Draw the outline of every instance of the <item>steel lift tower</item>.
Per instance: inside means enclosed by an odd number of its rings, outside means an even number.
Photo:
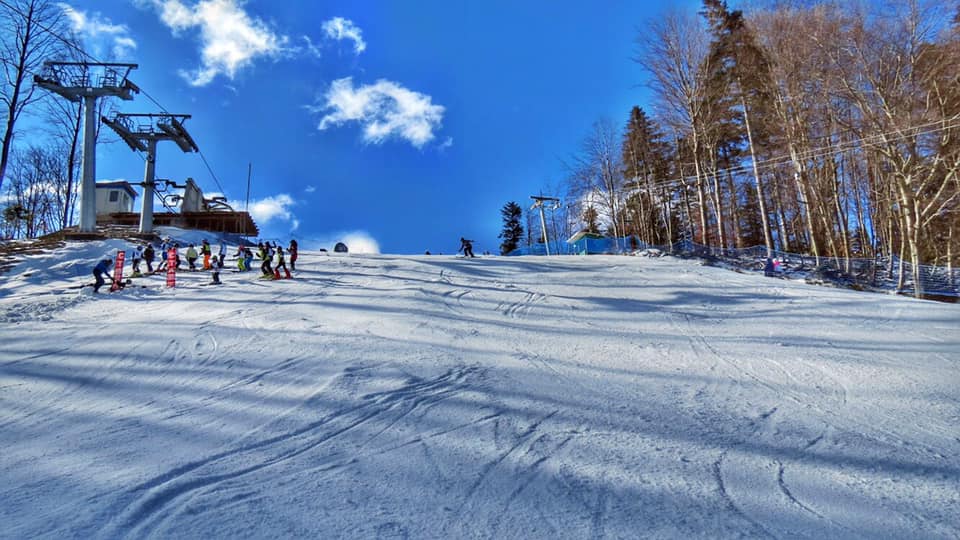
[[[531,210],[539,208],[543,238],[546,251],[546,255],[550,255],[548,231],[546,225],[544,213],[544,207],[545,203],[552,203],[550,210],[557,210],[560,206],[560,202],[559,198],[539,196],[529,196],[536,202],[531,206]]]
[[[184,153],[200,151],[195,142],[183,126],[183,122],[192,116],[183,114],[158,113],[156,114],[117,114],[113,120],[103,117],[102,121],[117,133],[132,150],[146,152],[146,164],[143,184],[143,197],[139,229],[139,233],[150,233],[153,229],[153,209],[155,182],[155,166],[158,141],[167,140],[175,142]]]
[[[96,224],[96,196],[95,175],[97,110],[96,103],[97,99],[103,97],[118,97],[124,100],[132,100],[135,93],[139,93],[140,89],[127,78],[131,70],[137,68],[138,64],[113,63],[66,62],[44,62],[44,68],[41,75],[35,75],[34,80],[36,85],[59,95],[74,103],[83,101],[84,117],[84,132],[82,162],[82,176],[80,196],[80,218],[79,231],[84,232],[94,232]]]

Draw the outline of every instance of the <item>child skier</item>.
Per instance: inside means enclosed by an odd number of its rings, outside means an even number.
[[[272,252],[263,244],[259,244],[259,255],[262,261],[261,268],[262,273],[264,277],[273,277],[274,273],[271,264]]]
[[[245,248],[244,251],[243,261],[244,267],[244,271],[250,270],[252,262],[254,256],[252,250],[249,248]]]
[[[203,259],[203,270],[211,270],[211,264],[210,260],[212,251],[209,243],[206,239],[202,239],[201,252]]]
[[[152,274],[154,270],[152,264],[155,258],[155,252],[152,244],[148,243],[145,248],[143,252],[143,259],[147,266],[147,271]]]
[[[288,250],[290,257],[290,269],[295,272],[295,264],[298,257],[298,244],[295,239],[291,239]]]
[[[143,256],[143,246],[139,245],[131,252],[132,266],[132,276],[137,277],[141,276],[139,265]]]
[[[198,258],[198,254],[193,244],[189,244],[188,248],[186,252],[186,256],[189,266],[189,271],[197,271],[196,262]]]
[[[274,276],[276,280],[281,278],[280,272],[280,268],[283,268],[285,274],[285,278],[289,279],[292,277],[286,265],[285,260],[284,253],[282,247],[277,246],[277,263],[274,272]]]

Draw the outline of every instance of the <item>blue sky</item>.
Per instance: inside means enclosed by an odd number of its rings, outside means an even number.
[[[130,78],[169,112],[193,115],[185,124],[215,173],[216,181],[197,154],[184,154],[172,143],[159,144],[156,176],[181,181],[192,176],[206,193],[224,192],[235,209],[245,207],[248,163],[252,163],[251,209],[265,237],[324,245],[347,239],[358,248],[389,253],[455,252],[462,235],[476,240],[475,251],[498,252],[502,205],[512,200],[529,207],[529,196],[561,184],[565,174],[560,160],[575,152],[595,120],[605,117],[624,124],[632,105],[649,106],[643,71],[632,59],[636,51],[635,39],[646,21],[666,6],[697,10],[698,0],[656,3],[633,0],[590,1],[464,1],[448,0],[323,2],[248,0],[88,0],[63,3],[97,59],[138,63]],[[98,146],[97,179],[142,180],[144,159],[120,142]],[[114,101],[122,113],[158,112],[159,108],[142,94],[130,102]]]

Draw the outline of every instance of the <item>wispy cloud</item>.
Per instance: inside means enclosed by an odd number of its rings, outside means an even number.
[[[366,49],[366,44],[362,37],[362,30],[354,24],[351,20],[340,17],[335,17],[323,23],[322,28],[328,38],[336,40],[342,40],[347,39],[353,41],[354,45],[354,52],[358,55]]]
[[[298,218],[292,213],[291,208],[296,205],[296,201],[292,197],[287,194],[280,194],[253,201],[249,204],[249,212],[261,229],[271,224],[282,223],[288,223],[290,226],[289,231],[293,231],[297,229],[300,223]]]
[[[119,60],[126,59],[131,52],[137,48],[137,43],[129,34],[129,28],[125,25],[112,23],[110,19],[102,16],[97,11],[91,14],[64,3],[59,3],[58,5],[70,22],[72,31],[83,39],[86,44],[96,56],[110,55],[112,59]]]
[[[259,58],[278,58],[284,51],[284,46],[289,41],[287,37],[276,33],[263,21],[248,14],[242,7],[242,0],[201,0],[194,5],[186,5],[180,0],[138,0],[138,4],[151,6],[158,10],[161,19],[176,35],[192,29],[199,29],[201,45],[201,65],[193,70],[181,70],[180,75],[193,86],[205,86],[221,74],[233,80],[238,71],[251,65]]]
[[[434,130],[440,127],[445,107],[432,103],[432,97],[405,88],[394,82],[381,79],[374,84],[354,87],[352,77],[335,80],[322,98],[323,104],[308,107],[311,111],[324,114],[318,126],[320,130],[350,122],[357,122],[363,126],[363,138],[367,143],[379,144],[390,138],[402,138],[418,148],[434,139]]]
[[[322,53],[319,47],[317,47],[309,37],[304,35],[300,38],[305,42],[305,46],[303,48],[308,54],[316,58],[322,58]]]
[[[309,185],[305,187],[304,190],[306,193],[313,193],[316,191],[316,187],[312,185]]]

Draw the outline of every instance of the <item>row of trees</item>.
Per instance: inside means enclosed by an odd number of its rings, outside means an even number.
[[[598,215],[610,235],[632,234],[649,243],[662,244],[688,239],[719,248],[758,246],[825,257],[897,256],[914,264],[956,265],[960,256],[960,60],[960,7],[918,0],[865,6],[855,3],[779,1],[746,14],[729,8],[723,0],[704,0],[699,13],[672,12],[643,28],[636,60],[648,76],[655,100],[650,112],[634,106],[622,130],[610,120],[597,121],[569,165],[567,230],[595,227]]]
[[[81,103],[72,103],[34,86],[33,76],[40,73],[46,60],[83,61],[79,37],[72,34],[61,3],[50,0],[5,0],[0,7],[0,65],[4,76],[0,84],[0,124],[2,131],[0,142],[0,238],[28,238],[58,230],[74,223],[81,162],[83,112]]]

